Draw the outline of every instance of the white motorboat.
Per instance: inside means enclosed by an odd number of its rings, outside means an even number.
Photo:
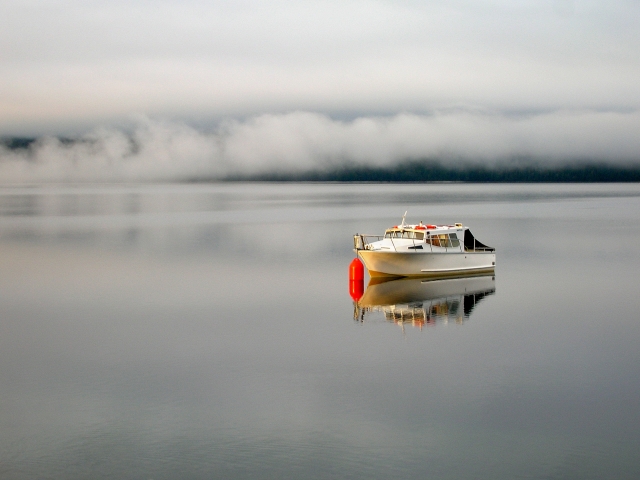
[[[355,234],[354,239],[354,247],[357,254],[361,259],[372,277],[381,276],[426,276],[459,275],[463,273],[492,273],[495,269],[496,256],[495,249],[478,241],[467,227],[459,223],[449,225],[421,224],[405,224],[405,218],[403,215],[402,223],[386,230],[384,235]]]

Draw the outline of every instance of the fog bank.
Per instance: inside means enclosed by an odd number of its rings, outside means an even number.
[[[498,165],[520,158],[547,167],[590,161],[619,165],[640,164],[640,112],[559,111],[541,114],[513,116],[487,112],[460,111],[436,112],[431,115],[399,114],[390,117],[366,116],[343,122],[317,113],[299,111],[286,114],[266,114],[243,120],[226,120],[209,132],[185,124],[141,118],[130,131],[105,126],[73,140],[40,137],[27,148],[0,147],[0,179],[1,183],[215,180],[235,176],[334,169],[346,166],[391,167],[407,160],[437,160],[448,166],[461,164]]]

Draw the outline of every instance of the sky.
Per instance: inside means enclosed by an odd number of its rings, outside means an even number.
[[[624,163],[640,161],[640,1],[551,0],[521,1],[481,0],[415,1],[411,0],[235,1],[5,0],[0,2],[0,136],[74,136],[90,139],[93,150],[73,150],[46,138],[30,153],[42,165],[36,169],[19,165],[21,159],[10,152],[0,152],[0,175],[56,175],[60,178],[91,177],[96,169],[113,178],[144,178],[154,155],[166,156],[157,178],[189,170],[208,173],[276,168],[305,168],[345,162],[387,164],[403,159],[429,157],[465,158],[489,162],[522,154],[554,162],[588,158]],[[75,173],[67,169],[86,160],[88,164]],[[56,165],[46,165],[53,157],[65,159]]]

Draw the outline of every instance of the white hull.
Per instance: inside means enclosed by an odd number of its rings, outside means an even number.
[[[494,252],[459,252],[451,253],[413,252],[409,253],[362,250],[358,250],[358,254],[372,277],[379,276],[428,276],[457,275],[464,273],[493,272],[495,268],[496,257]]]

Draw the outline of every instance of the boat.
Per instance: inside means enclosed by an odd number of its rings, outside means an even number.
[[[371,277],[384,276],[400,276],[398,277],[457,275],[464,273],[490,273],[495,270],[496,256],[495,249],[478,241],[468,228],[461,223],[445,225],[427,224],[405,224],[406,211],[400,224],[387,229],[383,235],[354,234],[354,250],[366,267]]]
[[[414,278],[372,277],[362,298],[354,304],[354,320],[362,323],[374,321],[381,312],[384,321],[394,323],[402,327],[409,325],[419,328],[452,322],[462,324],[468,319],[478,303],[486,297],[495,294],[495,276],[480,274],[465,277]]]

